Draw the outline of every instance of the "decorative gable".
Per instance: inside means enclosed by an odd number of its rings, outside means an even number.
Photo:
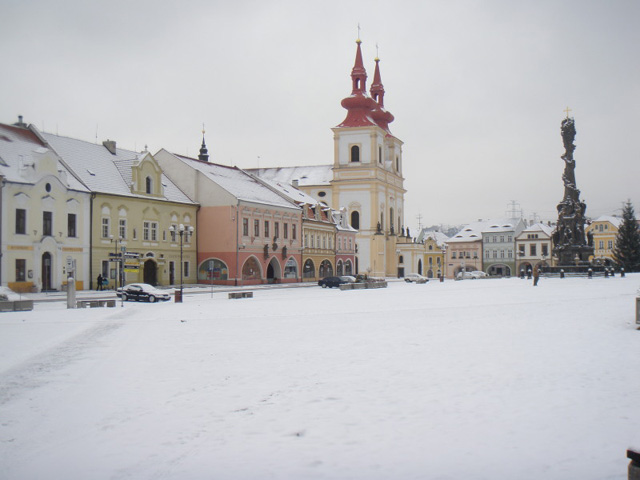
[[[163,196],[162,175],[162,170],[157,162],[150,153],[146,152],[132,165],[132,179],[131,190],[133,194],[146,195],[157,197]]]

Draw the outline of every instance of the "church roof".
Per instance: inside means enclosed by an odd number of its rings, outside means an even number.
[[[316,166],[305,166],[283,167],[252,169],[247,169],[247,171],[269,181],[277,182],[292,185],[297,179],[299,186],[329,186],[333,178],[332,165],[318,165]]]

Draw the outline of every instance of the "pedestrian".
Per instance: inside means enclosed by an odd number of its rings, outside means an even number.
[[[97,289],[98,291],[103,290],[103,278],[101,274],[99,274],[97,278]]]
[[[540,274],[539,268],[537,265],[534,269],[533,274],[533,286],[537,286]]]

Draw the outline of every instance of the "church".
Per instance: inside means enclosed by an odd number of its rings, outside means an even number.
[[[362,57],[361,40],[357,39],[354,65],[351,71],[351,93],[340,103],[347,112],[343,121],[333,129],[334,151],[333,164],[308,166],[254,169],[252,173],[269,180],[289,183],[336,210],[346,209],[352,227],[358,230],[357,236],[356,273],[365,273],[373,277],[399,277],[421,268],[420,255],[404,226],[404,185],[402,148],[403,142],[391,133],[389,126],[395,118],[384,106],[385,89],[382,83],[379,58],[375,57],[375,70],[371,87],[367,92],[367,74]]]

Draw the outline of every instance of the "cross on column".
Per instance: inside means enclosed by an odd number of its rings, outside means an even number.
[[[569,118],[569,112],[572,111],[568,106],[567,106],[565,110],[564,111],[566,114],[567,118]]]

